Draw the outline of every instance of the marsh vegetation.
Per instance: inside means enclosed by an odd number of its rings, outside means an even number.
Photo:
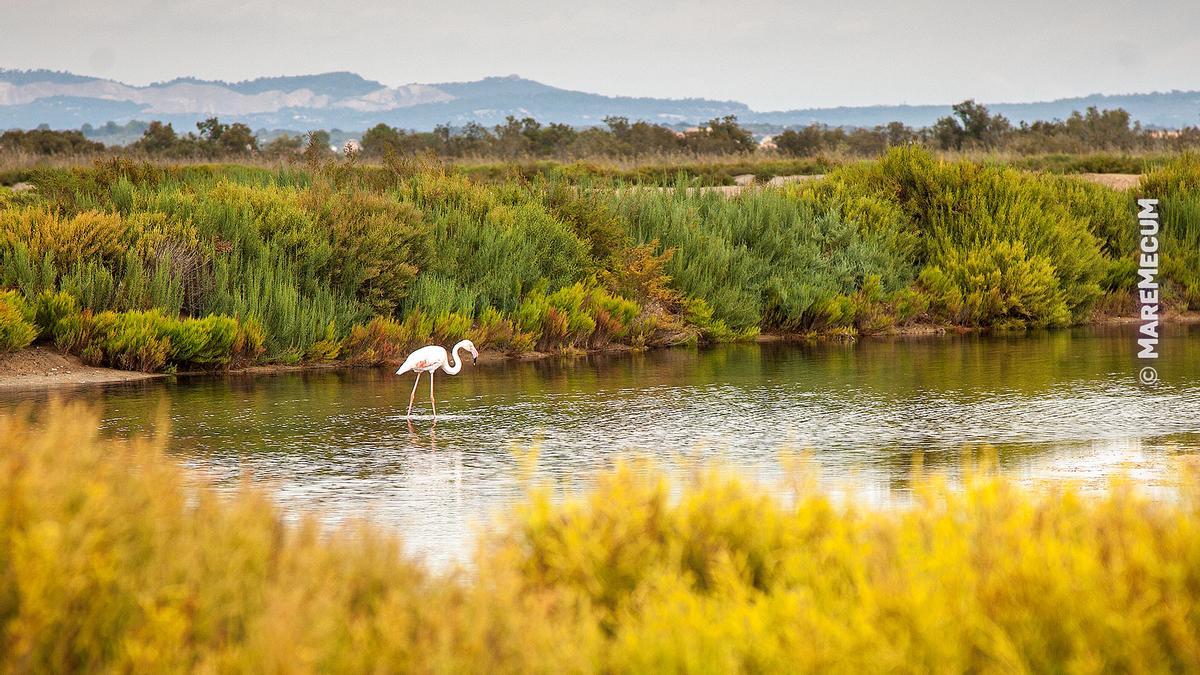
[[[918,148],[902,148],[878,160],[839,166],[820,181],[753,191],[732,198],[686,190],[613,189],[611,183],[570,181],[558,175],[490,182],[429,163],[397,160],[377,168],[332,162],[272,169],[224,165],[159,166],[113,159],[89,168],[49,169],[32,176],[36,191],[0,193],[0,311],[2,348],[15,349],[40,339],[97,364],[144,370],[213,368],[237,364],[330,361],[369,363],[395,360],[413,346],[467,336],[482,347],[508,351],[580,352],[615,344],[636,347],[745,338],[760,332],[871,334],[919,323],[999,330],[1084,323],[1098,310],[1129,307],[1136,282],[1133,195],[1057,176],[967,161],[945,162]],[[1182,310],[1200,307],[1198,218],[1200,162],[1186,154],[1145,176],[1142,189],[1163,199],[1164,304]]]

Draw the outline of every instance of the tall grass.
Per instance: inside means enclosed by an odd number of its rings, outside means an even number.
[[[958,492],[934,477],[915,476],[915,504],[900,511],[833,503],[795,469],[788,506],[760,488],[714,470],[673,486],[654,466],[627,462],[599,475],[588,494],[562,502],[538,486],[480,543],[470,571],[435,574],[404,555],[396,534],[360,523],[324,532],[311,517],[289,522],[250,482],[224,499],[181,471],[167,453],[162,426],[153,438],[101,440],[93,410],[54,404],[32,425],[25,413],[0,418],[0,669],[38,671],[543,672],[878,672],[882,671],[1189,672],[1200,668],[1200,511],[1194,473],[1181,475],[1179,501],[1147,502],[1129,483],[1116,482],[1102,495],[1082,496],[1067,485],[1028,492],[978,469]]]
[[[1167,292],[1178,304],[1191,309],[1200,309],[1200,155],[1189,153],[1181,156],[1146,175],[1141,183],[1138,196],[1160,199],[1161,223],[1160,241],[1161,251],[1161,272],[1169,280]]]
[[[621,194],[619,206],[629,222],[632,237],[639,243],[657,242],[661,248],[675,250],[666,270],[675,286],[685,295],[706,301],[715,316],[737,331],[760,328],[795,330],[853,321],[854,317],[839,313],[837,300],[854,294],[871,280],[886,294],[899,290],[912,281],[912,264],[903,250],[889,244],[888,237],[845,218],[837,210],[794,198],[777,191],[757,191],[732,199],[711,193],[697,194],[681,186],[666,194],[642,191]]]

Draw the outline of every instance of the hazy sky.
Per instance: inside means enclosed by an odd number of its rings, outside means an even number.
[[[605,1],[559,3],[542,0],[359,1],[305,0],[0,0],[0,67],[62,69],[140,84],[186,75],[229,80],[347,69],[388,84],[470,80],[489,75],[517,74],[557,86],[606,94],[737,99],[758,110],[881,103],[944,103],[971,97],[990,102],[1038,100],[1091,93],[1121,93],[1200,88],[1200,3],[1195,0],[1007,0],[939,2],[928,0],[859,0],[726,2]]]

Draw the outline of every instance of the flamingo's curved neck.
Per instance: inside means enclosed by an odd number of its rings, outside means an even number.
[[[462,360],[458,353],[458,352],[462,347],[462,343],[460,342],[453,347],[450,359],[443,365],[443,369],[447,374],[454,375],[458,374],[462,367]],[[449,361],[454,361],[452,366]]]

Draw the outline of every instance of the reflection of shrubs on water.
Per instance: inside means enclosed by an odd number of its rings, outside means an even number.
[[[1030,493],[982,470],[970,476],[963,491],[950,490],[937,478],[916,478],[914,505],[897,511],[835,505],[797,470],[790,505],[718,471],[702,471],[675,489],[654,466],[627,462],[599,475],[587,495],[561,503],[535,485],[496,533],[481,541],[470,571],[436,575],[402,554],[395,536],[365,524],[325,533],[309,518],[288,525],[262,492],[248,485],[225,498],[185,477],[156,439],[99,440],[94,411],[51,404],[35,428],[21,416],[0,418],[0,668],[38,671],[159,670],[546,671],[668,671],[1101,670],[1172,672],[1200,669],[1195,647],[1200,636],[1200,501],[1193,474],[1181,479],[1181,497],[1168,503],[1147,503],[1126,482],[1084,497],[1067,486]]]
[[[93,362],[147,369],[208,367],[259,361],[291,363],[342,358],[361,363],[395,360],[417,345],[469,336],[480,346],[511,351],[579,351],[615,343],[635,347],[744,338],[762,332],[875,334],[915,322],[990,328],[1061,326],[1086,321],[1098,302],[1112,308],[1134,292],[1137,235],[1131,195],[1055,175],[1026,173],[990,164],[939,161],[923,150],[895,148],[880,160],[837,167],[823,180],[728,196],[686,190],[600,189],[555,174],[486,184],[438,166],[396,168],[333,165],[306,170],[219,166],[164,167],[112,159],[92,169],[53,169],[35,174],[36,193],[0,196],[0,283],[19,292],[0,307],[0,349],[19,349],[32,329],[37,340],[57,339],[42,319],[22,317],[41,297],[70,297],[76,317],[62,317],[72,334],[58,343]],[[1200,192],[1196,157],[1183,156],[1147,176],[1143,189],[1163,199],[1163,271],[1167,306],[1200,308]]]

